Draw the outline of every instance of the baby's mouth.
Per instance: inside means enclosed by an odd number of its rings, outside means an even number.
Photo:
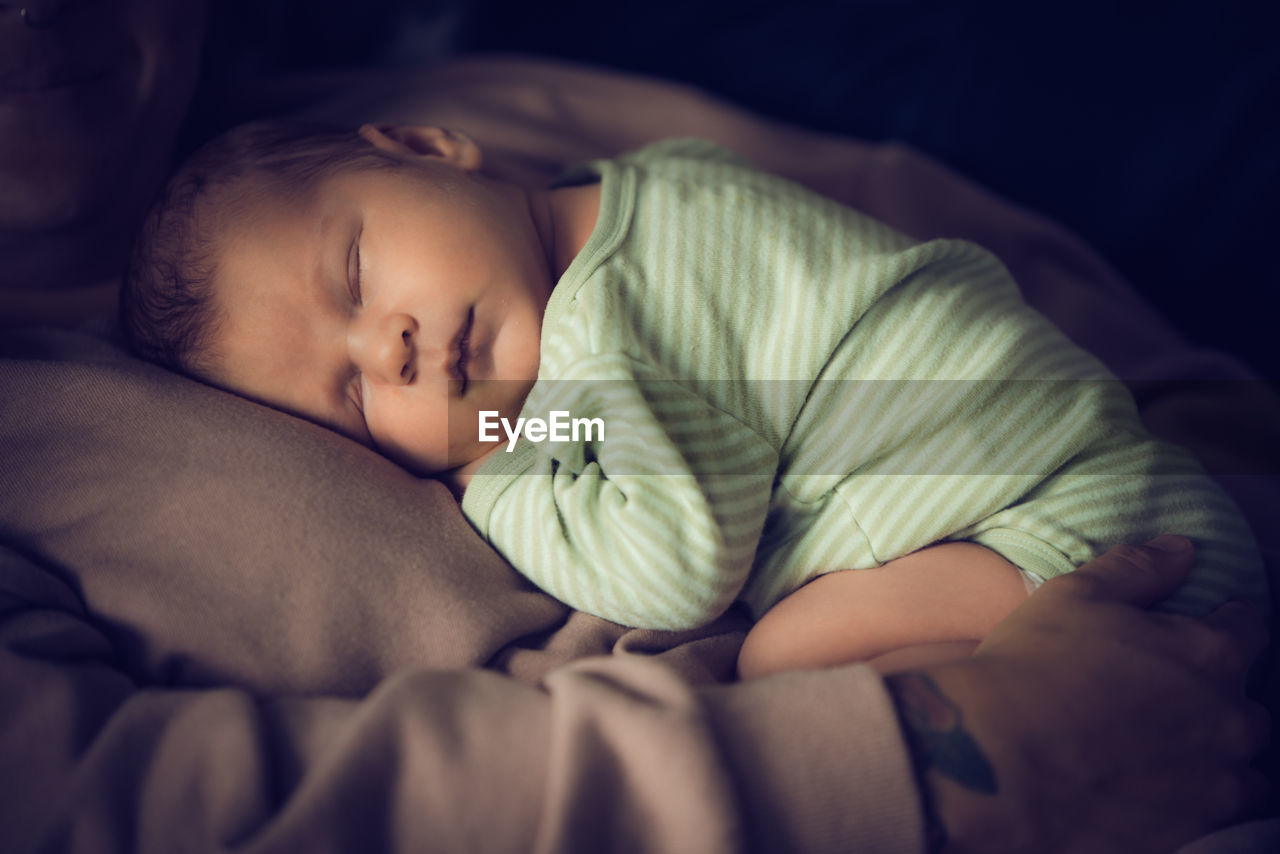
[[[470,356],[469,349],[470,339],[474,318],[474,307],[468,309],[468,314],[461,331],[457,346],[458,354],[455,366],[455,375],[459,378],[461,385],[459,394],[465,394],[468,383],[468,379],[466,371]]]

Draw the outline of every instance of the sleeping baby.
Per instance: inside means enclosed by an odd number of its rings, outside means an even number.
[[[960,241],[919,242],[700,141],[672,141],[576,168],[549,189],[528,189],[486,175],[477,144],[459,132],[427,127],[365,126],[355,133],[259,122],[213,141],[183,166],[149,216],[130,262],[120,309],[126,337],[141,355],[337,431],[451,487],[473,527],[534,584],[573,607],[625,625],[662,629],[695,628],[741,602],[756,620],[738,660],[742,676],[876,658],[914,665],[969,648],[1045,579],[1068,571],[1117,544],[1174,532],[1192,538],[1198,557],[1186,584],[1162,607],[1201,614],[1233,596],[1266,603],[1261,561],[1248,527],[1230,500],[1184,451],[1147,435],[1125,386],[1024,303],[1004,268],[986,250]]]

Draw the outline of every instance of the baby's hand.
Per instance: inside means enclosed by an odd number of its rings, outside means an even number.
[[[739,655],[738,670],[741,678],[753,678],[782,670],[833,666],[858,661],[877,661],[883,672],[904,669],[908,662],[938,663],[964,657],[993,627],[1027,599],[1027,588],[1017,567],[995,552],[971,542],[946,542],[908,554],[875,568],[834,571],[818,577],[775,604],[752,628]]]

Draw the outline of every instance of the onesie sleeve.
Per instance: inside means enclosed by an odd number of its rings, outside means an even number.
[[[684,384],[659,375],[656,369],[618,352],[581,358],[556,383],[539,385],[524,409],[546,419],[598,420],[602,430],[579,429],[578,440],[532,442],[522,438],[512,451],[498,450],[469,484],[462,508],[474,525],[512,564],[546,592],[578,609],[621,624],[657,629],[686,629],[712,620],[733,602],[746,582],[764,522],[777,460],[777,450],[744,423],[711,405]]]

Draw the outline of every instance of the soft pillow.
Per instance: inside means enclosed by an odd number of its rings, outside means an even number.
[[[330,431],[135,360],[106,342],[83,334],[46,332],[9,337],[0,351],[0,540],[67,580],[107,628],[139,674],[177,684],[228,682],[279,690],[357,694],[400,666],[451,667],[485,664],[501,647],[522,636],[551,629],[563,620],[565,608],[532,588],[470,529],[447,490],[436,481],[416,479],[384,458]]]

